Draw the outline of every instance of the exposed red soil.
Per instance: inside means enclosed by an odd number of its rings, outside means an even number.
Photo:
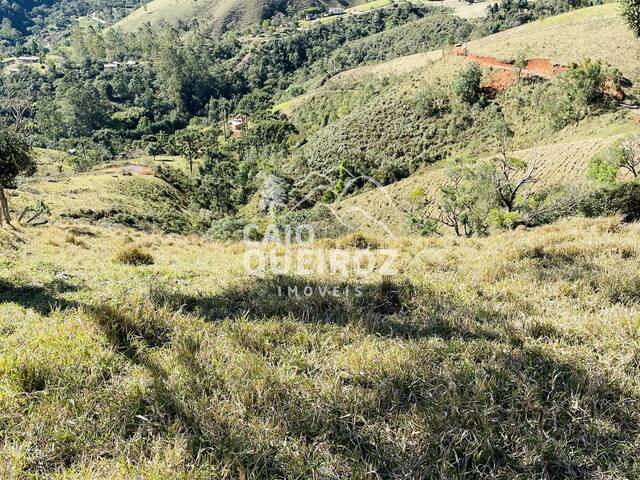
[[[549,59],[536,58],[527,60],[527,66],[525,70],[527,72],[531,72],[532,74],[542,76],[547,78],[551,78],[556,76],[567,71],[568,70],[566,66],[556,64],[552,64]]]
[[[122,171],[123,175],[129,176],[133,175],[150,176],[154,176],[155,174],[154,170],[149,167],[138,165],[128,165],[123,167]]]
[[[557,64],[553,64],[550,60],[541,58],[527,59],[527,66],[522,70],[522,74],[528,76],[537,76],[545,78],[552,78],[566,71],[567,67]],[[478,64],[509,71],[517,71],[513,61],[508,61],[500,60],[494,57],[477,55],[469,53],[464,47],[457,47],[452,50],[452,55],[463,57],[469,61],[472,61]]]
[[[492,98],[499,92],[505,91],[517,82],[518,78],[517,72],[505,70],[501,70],[493,73],[482,83],[481,88],[489,93]]]

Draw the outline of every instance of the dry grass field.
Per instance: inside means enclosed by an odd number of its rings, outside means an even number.
[[[561,184],[586,187],[589,160],[640,127],[633,113],[606,99],[577,123],[560,129],[538,105],[540,96],[565,85],[525,78],[493,103],[482,97],[459,109],[438,108],[438,100],[461,102],[446,90],[468,61],[436,51],[343,72],[316,89],[276,107],[310,130],[364,132],[363,150],[377,151],[394,142],[410,145],[418,126],[452,131],[453,140],[428,132],[413,151],[398,150],[397,161],[415,159],[414,175],[386,187],[365,191],[329,205],[337,220],[357,230],[349,235],[313,239],[303,244],[213,240],[217,228],[236,234],[250,218],[261,224],[312,221],[317,210],[266,213],[257,206],[260,196],[284,197],[280,183],[272,178],[232,217],[201,208],[194,197],[155,176],[125,175],[126,164],[171,166],[188,173],[185,159],[172,157],[115,161],[81,173],[74,172],[65,153],[38,149],[38,172],[7,192],[14,220],[25,207],[47,204],[46,223],[0,227],[0,480],[153,480],[344,479],[615,480],[640,478],[640,225],[623,216],[565,217],[540,227],[494,230],[487,237],[419,236],[409,230],[407,214],[412,193],[418,188],[436,200],[446,179],[445,157],[463,151],[491,152],[503,123],[490,123],[480,114],[498,106],[514,130],[512,156],[538,166],[536,188]],[[520,50],[564,64],[587,56],[606,59],[631,79],[640,81],[640,50],[625,35],[614,6],[606,4],[535,23],[468,44],[473,53],[513,58]],[[149,19],[169,22],[206,16],[236,22],[255,14],[251,0],[154,0],[121,24],[131,30]],[[292,160],[278,150],[265,160],[256,148],[256,163],[274,163],[260,174],[288,174],[292,182],[303,169],[306,151],[293,152]],[[349,188],[342,180],[351,164],[341,165],[325,199]],[[487,6],[447,0],[443,3],[475,16]],[[268,255],[263,275],[250,275],[256,252]],[[194,178],[200,195],[218,199],[207,187],[208,177]],[[291,204],[307,185],[299,181],[286,189]],[[419,157],[427,148],[442,148],[442,156]],[[333,269],[331,258],[339,256],[346,268]],[[458,122],[436,124],[445,112]],[[380,106],[358,110],[373,98]],[[634,191],[623,199],[627,204],[638,198]],[[330,147],[344,138],[327,136]],[[381,271],[380,260],[394,260]],[[224,158],[215,151],[206,160]],[[384,6],[381,0],[362,8]]]
[[[201,238],[151,234],[95,225],[58,222],[47,227],[0,231],[5,253],[0,260],[0,407],[0,477],[5,478],[155,478],[159,479],[228,478],[403,478],[410,474],[428,477],[527,478],[633,478],[640,474],[638,451],[640,384],[637,335],[640,297],[638,227],[610,218],[595,220],[570,220],[534,231],[506,233],[486,240],[404,239],[378,245],[399,249],[397,278],[339,279],[340,288],[363,286],[363,297],[279,298],[276,286],[333,285],[337,280],[320,276],[247,278],[242,270],[243,245],[211,243]],[[154,264],[139,267],[115,263],[116,253],[133,245],[151,255]],[[318,243],[318,248],[332,248],[349,242]]]

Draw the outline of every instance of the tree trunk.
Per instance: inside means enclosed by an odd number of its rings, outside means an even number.
[[[0,226],[4,223],[10,224],[11,220],[10,214],[8,206],[8,201],[3,187],[0,184]]]

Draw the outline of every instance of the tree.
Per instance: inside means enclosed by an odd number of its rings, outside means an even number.
[[[500,203],[507,211],[511,213],[516,211],[518,202],[526,201],[527,197],[531,195],[532,191],[530,187],[536,184],[538,180],[536,176],[537,170],[537,164],[528,165],[525,161],[501,153],[491,164],[490,178],[495,192]]]
[[[621,0],[622,10],[622,15],[634,35],[640,38],[640,0]]]
[[[571,102],[574,106],[576,117],[576,125],[583,118],[593,110],[601,108],[606,105],[607,98],[607,93],[619,92],[622,77],[620,72],[599,60],[593,61],[588,58],[581,62],[571,64],[568,71],[565,76],[568,89],[567,93]]]
[[[56,92],[56,103],[68,137],[76,137],[89,136],[95,131],[103,127],[109,118],[108,107],[98,91],[91,83],[86,83],[74,78],[65,78],[59,86]]]
[[[6,86],[6,91],[1,103],[2,108],[7,111],[13,120],[13,127],[16,132],[20,132],[24,128],[26,120],[31,115],[33,110],[34,96],[32,91],[33,87],[33,83],[22,81],[8,83]]]
[[[611,184],[615,182],[621,169],[637,180],[640,175],[640,136],[636,133],[614,144],[608,151],[592,158],[589,164],[588,174],[590,178],[598,182],[606,184]]]
[[[199,203],[206,208],[223,213],[227,213],[232,212],[235,208],[234,196],[236,191],[235,180],[237,169],[236,164],[231,157],[229,153],[217,148],[211,148],[206,153],[201,166],[199,168],[200,179],[197,194]]]
[[[637,134],[633,134],[620,142],[616,150],[617,153],[615,157],[620,168],[627,171],[629,173],[636,179],[640,176],[640,136]]]
[[[500,113],[496,118],[492,133],[493,139],[496,143],[498,148],[498,155],[488,164],[487,177],[500,205],[510,213],[516,212],[518,201],[526,201],[527,197],[531,195],[531,187],[537,183],[537,173],[538,167],[535,161],[529,166],[525,161],[511,156],[510,146],[514,135],[513,131]]]
[[[159,143],[155,142],[150,142],[147,146],[145,151],[147,155],[151,156],[153,159],[154,162],[155,160],[157,155],[159,155],[163,153],[163,151],[162,147]]]
[[[518,81],[521,81],[523,71],[528,67],[527,51],[522,50],[517,53],[516,59],[514,65],[517,71],[518,77]]]
[[[464,71],[460,73],[458,77],[453,84],[454,92],[459,96],[461,100],[471,105],[477,103],[481,97],[481,90],[482,72],[480,66],[475,63],[471,63]]]
[[[288,140],[290,136],[298,133],[294,125],[288,121],[270,113],[267,113],[253,118],[242,138],[242,144],[252,147],[256,157],[263,156],[267,156],[275,153],[288,154],[289,150]]]
[[[186,128],[176,133],[174,139],[175,146],[180,155],[186,158],[188,163],[190,172],[193,173],[193,166],[194,160],[200,157],[203,153],[209,140],[205,134],[200,130],[193,128]]]
[[[462,157],[455,157],[446,165],[446,179],[439,191],[438,201],[428,198],[425,189],[419,188],[413,191],[410,197],[414,207],[408,212],[410,223],[424,235],[430,235],[439,232],[439,226],[445,226],[451,228],[457,236],[485,235],[488,229],[487,220],[493,199],[482,170],[478,165],[477,161]]]
[[[7,130],[0,130],[0,227],[5,223],[10,224],[11,218],[7,199],[4,188],[14,188],[16,177],[20,175],[30,176],[36,173],[36,164],[34,158],[32,148],[23,139]]]

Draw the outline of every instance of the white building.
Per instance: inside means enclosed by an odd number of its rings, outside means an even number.
[[[39,61],[39,57],[35,56],[21,56],[16,59],[20,62],[25,63],[35,63]]]

